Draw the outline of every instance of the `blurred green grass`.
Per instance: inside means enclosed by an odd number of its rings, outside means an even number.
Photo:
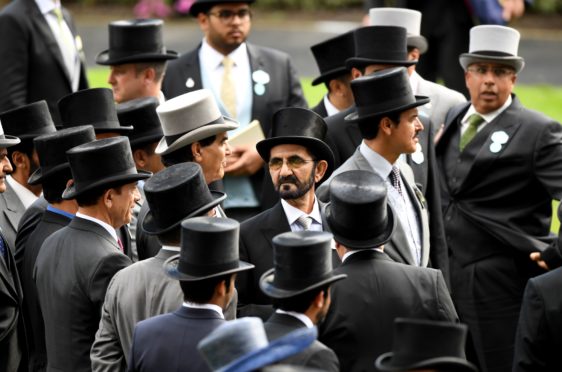
[[[528,108],[539,111],[553,118],[562,123],[562,87],[556,87],[545,85],[516,85],[515,92],[523,104]],[[323,85],[313,86],[311,84],[312,78],[304,77],[301,82],[306,100],[311,107],[316,105],[327,91]],[[97,67],[88,69],[88,76],[91,87],[110,87],[106,80],[110,69],[103,67]],[[558,206],[558,202],[553,200],[553,216],[551,228],[553,232],[558,233],[560,223],[557,217],[556,213]]]

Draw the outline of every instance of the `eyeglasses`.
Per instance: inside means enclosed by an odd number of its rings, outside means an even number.
[[[219,18],[221,22],[225,23],[229,23],[233,21],[236,15],[241,21],[246,21],[251,18],[252,14],[250,9],[241,9],[236,12],[231,10],[224,9],[217,12],[208,12],[207,15],[212,15]]]
[[[494,76],[498,78],[505,78],[515,73],[513,69],[502,67],[495,67],[483,65],[478,65],[480,66],[469,67],[467,70],[480,76],[484,76],[488,74],[490,70]]]
[[[309,162],[313,162],[317,161],[313,159],[310,160],[306,160],[297,155],[293,155],[286,159],[287,167],[291,169],[297,169],[303,166]],[[271,170],[280,170],[285,162],[285,159],[279,158],[271,158],[268,164]]]

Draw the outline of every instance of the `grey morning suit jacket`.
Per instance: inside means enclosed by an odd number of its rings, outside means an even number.
[[[4,193],[0,193],[0,227],[5,240],[12,251],[15,255],[15,242],[18,229],[18,224],[26,209],[14,191],[6,181],[6,189]]]

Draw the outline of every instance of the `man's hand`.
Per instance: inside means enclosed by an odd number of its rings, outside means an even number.
[[[549,268],[545,262],[545,261],[542,260],[541,253],[539,252],[534,252],[530,254],[530,259],[535,262],[536,262],[538,266],[546,270],[549,270]]]
[[[242,145],[240,146],[235,146],[231,147],[231,153],[227,160],[227,164],[225,171],[228,175],[237,176],[247,176],[255,174],[263,165],[263,161],[256,149],[254,145]]]

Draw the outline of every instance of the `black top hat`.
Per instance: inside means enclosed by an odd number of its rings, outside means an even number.
[[[331,246],[332,234],[327,232],[313,231],[300,231],[279,234],[273,238],[274,256],[274,267],[263,274],[259,283],[261,290],[267,295],[274,298],[286,298],[293,297],[324,286],[347,277],[347,274],[333,275]]]
[[[124,126],[133,126],[133,130],[127,133],[132,147],[137,147],[158,141],[164,136],[161,124],[155,109],[159,106],[159,100],[154,97],[143,97],[115,105],[120,124]]]
[[[197,17],[200,12],[204,12],[208,11],[211,7],[219,4],[240,3],[246,3],[251,4],[256,0],[196,0],[192,5],[189,11],[193,17]]]
[[[65,128],[83,125],[93,125],[96,134],[113,132],[118,133],[125,133],[134,129],[132,126],[120,126],[116,111],[112,90],[107,88],[93,88],[78,91],[64,97],[58,101],[58,106],[62,122],[62,127]]]
[[[409,61],[407,50],[407,33],[405,28],[393,26],[369,26],[358,28],[355,32],[354,36],[355,44],[355,56],[346,60],[346,66],[350,68],[354,67],[359,68],[374,64],[387,64],[407,67],[417,63],[417,61]]]
[[[204,217],[195,217],[183,221],[181,225],[182,229],[180,254],[170,258],[164,263],[164,269],[169,277],[182,281],[197,281],[247,270],[254,268],[254,265],[239,260],[239,223],[235,220],[228,218]]]
[[[67,188],[62,195],[63,199],[73,199],[77,196],[94,189],[106,186],[113,186],[135,182],[150,177],[152,173],[143,171],[137,171],[132,155],[128,138],[121,136],[92,141],[70,149],[66,152],[73,178],[74,184]]]
[[[365,249],[378,247],[389,241],[395,229],[396,221],[392,208],[387,202],[387,191],[385,181],[375,173],[361,170],[353,170],[337,174],[329,184],[330,202],[326,207],[326,219],[335,240],[350,249]]]
[[[356,111],[345,117],[345,121],[354,122],[360,122],[375,117],[379,117],[393,113],[399,113],[415,107],[423,105],[430,101],[429,97],[413,95],[406,68],[402,67],[396,67],[394,68],[382,70],[369,75],[361,77],[352,81],[351,86],[355,100],[356,107]]]
[[[0,113],[0,120],[4,129],[5,133],[12,136],[16,136],[22,140],[31,139],[37,136],[55,132],[56,128],[51,117],[46,100],[42,100],[29,104],[25,105]]]
[[[376,359],[375,366],[379,371],[388,372],[425,369],[452,370],[462,372],[476,372],[477,368],[472,363],[468,362],[465,356],[465,346],[467,331],[467,325],[449,322],[414,319],[397,318],[394,323],[393,347],[392,351],[381,355]]]
[[[95,140],[95,133],[92,126],[78,126],[61,130],[54,133],[43,135],[35,138],[34,143],[39,159],[40,166],[29,178],[28,183],[32,185],[39,184],[51,176],[59,174],[61,170],[67,169],[70,167],[67,159],[66,152],[72,148]]]
[[[206,212],[217,205],[227,197],[225,193],[214,191],[210,191],[205,181],[201,167],[197,163],[187,162],[174,165],[159,172],[149,179],[144,186],[144,193],[150,209],[143,222],[142,229],[148,234],[159,234],[169,231],[178,226],[184,219],[200,215]]]
[[[346,66],[346,60],[354,55],[354,30],[343,34],[314,45],[310,48],[313,54],[319,69],[321,75],[312,81],[312,86],[317,85],[323,82],[328,82],[332,79],[349,72],[349,70]]]
[[[168,60],[178,58],[178,53],[174,51],[168,51],[163,44],[162,27],[164,21],[157,19],[135,19],[131,20],[121,20],[112,22],[108,24],[109,34],[109,49],[102,52],[96,57],[96,63],[102,65],[114,65],[137,62],[155,62]]]
[[[333,153],[329,146],[324,142],[327,131],[327,127],[323,118],[314,112],[308,109],[293,107],[279,109],[273,116],[272,123],[271,136],[257,143],[256,146],[258,152],[263,159],[268,163],[270,156],[270,150],[275,146],[283,144],[295,144],[304,146],[315,156],[317,160],[326,160],[328,163],[328,168],[322,180],[327,179],[333,171],[335,162]]]

